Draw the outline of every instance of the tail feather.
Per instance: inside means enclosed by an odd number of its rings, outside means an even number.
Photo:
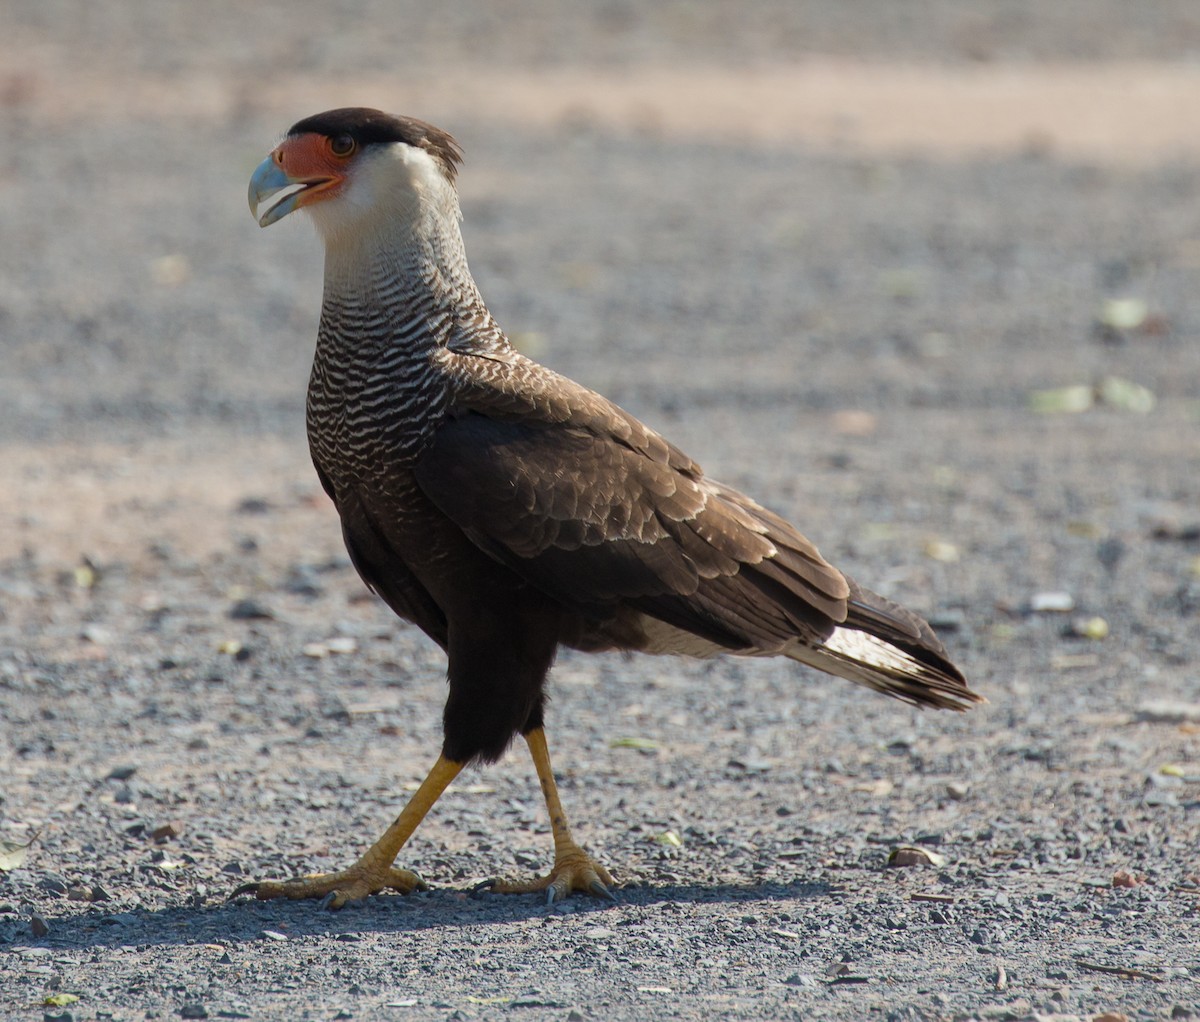
[[[968,688],[964,677],[949,659],[945,649],[926,621],[904,608],[848,580],[851,590],[847,618],[819,645],[792,643],[784,651],[789,657],[917,706],[930,706],[961,711],[986,700]]]

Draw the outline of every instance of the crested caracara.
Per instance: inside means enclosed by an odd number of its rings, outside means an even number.
[[[547,877],[525,883],[494,883],[500,892],[545,890],[551,902],[575,889],[609,897],[612,878],[573,841],[557,792],[543,731],[546,677],[559,647],[710,657],[718,654],[784,656],[916,705],[962,710],[977,700],[925,620],[857,584],[827,562],[798,529],[740,492],[709,478],[689,456],[606,398],[529,360],[511,345],[478,291],[464,255],[456,177],[462,154],[450,134],[419,120],[356,108],[329,111],[298,122],[255,171],[248,190],[251,209],[265,227],[302,208],[314,220],[325,246],[324,296],[307,400],[308,439],[317,474],[340,515],[345,543],[360,577],[401,617],[421,627],[447,654],[449,689],[440,757],[399,817],[357,863],[338,873],[244,886],[258,897],[326,898],[334,907],[388,888],[408,892],[422,881],[392,862],[431,806],[467,763],[495,761],[518,734],[528,742],[554,831],[555,861]]]

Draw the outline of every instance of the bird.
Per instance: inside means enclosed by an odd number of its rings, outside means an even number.
[[[545,731],[546,679],[559,648],[688,656],[782,656],[915,705],[963,710],[980,701],[924,619],[860,585],[829,563],[796,527],[736,489],[708,477],[691,457],[615,403],[521,354],[493,318],[467,266],[457,181],[463,152],[451,134],[422,120],[355,106],[300,119],[253,172],[248,197],[252,214],[264,228],[302,209],[311,218],[324,245],[324,289],[306,404],[307,440],[319,480],[336,507],[349,557],[362,579],[399,617],[420,627],[446,654],[448,685],[440,753],[425,779],[386,831],[353,865],[336,872],[245,884],[233,893],[263,898],[314,898],[333,909],[380,892],[426,889],[418,873],[394,865],[400,851],[442,793],[467,764],[493,764],[520,735],[532,756],[550,820],[555,857],[548,874],[528,881],[489,881],[501,893],[542,892],[551,904],[576,891],[613,899],[613,875],[574,840],[557,788]]]

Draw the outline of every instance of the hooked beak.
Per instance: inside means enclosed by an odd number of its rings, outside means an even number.
[[[251,214],[256,217],[260,226],[265,227],[283,218],[298,208],[298,197],[304,186],[303,182],[292,179],[276,162],[273,155],[263,160],[252,175],[249,185],[248,198]],[[289,188],[295,189],[268,208],[260,217],[257,208],[265,201],[280,192]]]
[[[341,178],[335,175],[292,175],[284,171],[278,149],[270,155],[257,167],[249,182],[248,197],[250,211],[257,219],[260,226],[266,227],[282,219],[302,206],[316,199],[321,192],[340,182]],[[287,192],[270,206],[259,217],[258,209],[264,202],[281,192]]]
[[[286,137],[256,169],[250,180],[248,198],[251,211],[262,227],[269,226],[305,205],[335,197],[346,183],[353,162],[330,153],[329,139],[315,132]],[[266,200],[279,196],[259,217],[258,209]]]

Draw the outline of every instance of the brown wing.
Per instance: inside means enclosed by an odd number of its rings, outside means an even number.
[[[457,414],[442,425],[416,467],[417,480],[428,497],[482,549],[564,604],[597,612],[623,602],[655,618],[730,649],[771,652],[794,640],[819,641],[846,617],[849,588],[844,578],[793,527],[737,492],[704,478],[699,466],[631,416],[587,389],[530,364],[488,364],[486,379],[477,373],[465,381]]]

